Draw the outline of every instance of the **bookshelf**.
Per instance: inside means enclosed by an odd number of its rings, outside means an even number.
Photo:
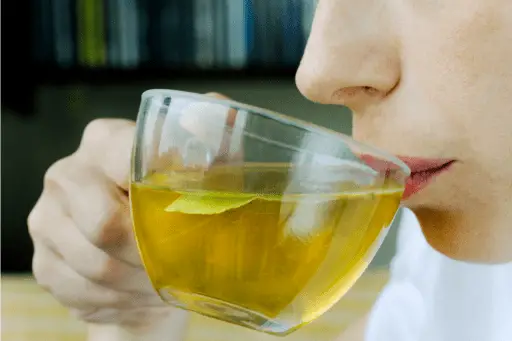
[[[79,78],[104,79],[122,77],[152,77],[164,74],[171,76],[243,77],[264,75],[291,76],[300,61],[311,25],[315,0],[100,0],[33,0],[34,31],[33,59],[43,81],[55,78]]]
[[[292,78],[302,55],[311,26],[316,0],[35,0],[6,2],[2,12],[2,56],[3,82],[11,85],[3,92],[2,103],[20,112],[30,113],[33,109],[33,98],[39,86],[80,83],[97,84],[116,84],[166,78],[218,79],[263,78]]]

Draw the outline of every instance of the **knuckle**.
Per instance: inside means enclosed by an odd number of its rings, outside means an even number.
[[[82,147],[84,145],[88,146],[90,145],[94,146],[108,138],[112,130],[111,125],[112,121],[108,119],[95,119],[88,124],[84,130],[81,143]]]
[[[84,130],[81,143],[81,148],[105,148],[105,141],[109,141],[112,137],[114,133],[127,130],[131,132],[134,129],[135,125],[133,121],[121,119],[110,119],[100,118],[92,121],[88,124]]]
[[[93,282],[97,283],[97,284],[106,286],[110,286],[114,285],[119,277],[120,268],[115,259],[110,258],[106,261],[104,261],[99,264],[93,269],[89,275],[89,279]]]
[[[49,167],[44,176],[44,183],[45,187],[49,186],[49,185],[57,183],[62,176],[70,169],[70,163],[71,157],[66,157],[59,160],[54,163]]]
[[[90,270],[83,274],[88,278],[88,279],[94,283],[101,285],[107,284],[108,280],[107,278],[108,276],[108,270],[106,264],[107,263],[99,263],[101,264],[96,264],[95,268]]]
[[[62,200],[63,182],[67,177],[67,173],[71,171],[70,157],[65,158],[57,161],[49,167],[44,176],[43,185],[43,190],[37,202],[30,212],[27,217],[27,223],[29,234],[33,237],[40,236],[42,232],[52,227],[52,224],[48,224],[49,220],[49,214],[48,210],[52,211],[63,204]]]
[[[42,211],[37,204],[36,205],[29,214],[27,219],[27,223],[29,234],[32,238],[33,239],[40,235],[40,232],[43,226],[42,219],[43,212]]]
[[[51,202],[48,201],[52,199],[50,199],[47,194],[43,194],[29,214],[27,220],[28,232],[33,241],[37,241],[45,243],[47,242],[48,238],[52,236],[51,233],[55,225],[53,223],[49,223],[48,213],[47,210],[52,207]]]
[[[51,277],[52,279],[51,272],[51,265],[42,257],[38,251],[37,247],[36,247],[33,259],[32,265],[33,275],[36,282],[40,287],[47,291],[51,291]]]
[[[117,119],[97,119],[88,124],[85,130],[76,156],[82,161],[88,164],[93,165],[102,171],[107,177],[123,187],[127,185],[127,180],[129,177],[129,171],[130,159],[134,136],[135,128],[135,124],[133,121]]]

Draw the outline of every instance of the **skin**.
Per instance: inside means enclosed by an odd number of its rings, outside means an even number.
[[[505,0],[466,0],[444,1],[430,0],[396,1],[365,0],[361,1],[320,0],[311,36],[297,76],[297,86],[306,97],[317,102],[335,105],[346,105],[353,110],[353,137],[397,155],[454,159],[458,161],[450,171],[438,177],[432,184],[405,203],[414,210],[421,222],[425,235],[432,246],[452,258],[480,262],[502,262],[512,260],[512,238],[510,202],[512,198],[512,130],[512,44],[512,2]]]
[[[397,155],[456,159],[456,163],[450,171],[436,178],[432,184],[406,202],[419,217],[425,235],[432,246],[449,257],[468,261],[494,263],[512,261],[512,238],[510,202],[512,198],[512,45],[512,3],[508,0],[393,0],[320,0],[310,39],[297,75],[297,88],[312,101],[334,105],[346,105],[353,110],[354,138]],[[121,120],[98,120],[86,127],[81,145],[74,154],[59,161],[48,170],[42,195],[29,217],[28,224],[35,245],[34,274],[39,283],[82,319],[94,323],[112,323],[109,327],[95,325],[91,326],[90,340],[159,340],[174,335],[178,341],[186,319],[178,312],[163,306],[152,291],[141,265],[133,241],[126,194],[130,153],[134,130],[133,122]],[[362,340],[365,322],[361,322],[339,340]]]

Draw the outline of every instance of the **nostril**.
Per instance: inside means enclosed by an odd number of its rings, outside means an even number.
[[[364,99],[374,98],[378,98],[382,96],[382,92],[377,89],[373,87],[367,86],[359,86],[355,87],[347,87],[340,89],[336,90],[332,95],[332,100],[343,103],[343,104]]]
[[[363,89],[363,91],[367,94],[371,96],[375,96],[379,94],[380,91],[377,89],[373,87],[368,86],[364,86]]]

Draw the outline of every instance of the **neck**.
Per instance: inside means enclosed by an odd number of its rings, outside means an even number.
[[[464,261],[482,263],[503,263],[512,261],[512,211],[508,202],[494,201],[502,204],[489,208],[489,203],[459,212],[420,208],[415,211],[429,244],[438,251],[451,258]]]

